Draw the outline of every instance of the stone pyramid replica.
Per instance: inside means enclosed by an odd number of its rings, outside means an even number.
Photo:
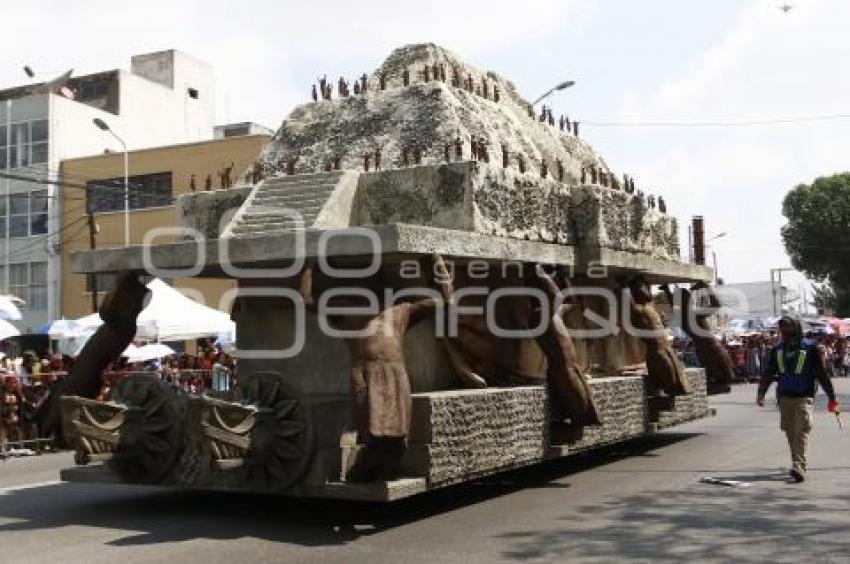
[[[401,223],[432,226],[526,240],[572,245],[583,251],[587,261],[598,259],[600,247],[677,261],[679,257],[677,221],[655,209],[651,201],[617,178],[587,142],[578,137],[568,121],[566,129],[542,119],[509,81],[493,72],[483,72],[465,63],[449,51],[433,44],[415,44],[396,49],[375,72],[356,81],[359,93],[340,96],[338,81],[329,82],[332,95],[297,107],[281,125],[252,172],[259,182],[223,236],[230,237],[268,236],[292,229],[294,223],[280,215],[280,207],[303,215],[303,227],[326,228]]]
[[[486,140],[491,163],[501,163],[501,146],[506,145],[510,153],[511,168],[517,168],[518,159],[523,158],[530,175],[539,176],[541,163],[546,160],[554,177],[556,158],[561,160],[565,170],[565,184],[579,184],[582,167],[596,167],[610,173],[604,162],[587,143],[573,135],[538,121],[539,108],[529,117],[529,102],[520,96],[511,82],[493,72],[484,72],[463,62],[448,50],[432,44],[415,44],[396,49],[367,80],[367,94],[340,98],[336,92],[333,99],[305,104],[295,109],[283,123],[262,157],[269,166],[284,172],[287,159],[298,157],[295,173],[320,172],[327,162],[339,157],[342,169],[363,170],[363,156],[381,149],[383,169],[403,168],[403,148],[420,148],[423,164],[442,164],[445,160],[445,145],[451,144],[450,157],[456,161],[454,143],[459,136],[463,146],[463,158],[471,160],[470,145],[471,139]],[[433,75],[434,65],[445,70],[445,81]],[[474,90],[470,93],[463,84],[471,78]],[[404,86],[404,72],[409,73],[409,86]],[[382,74],[386,89],[379,89]],[[451,85],[455,77],[460,81],[458,86]],[[427,66],[429,75],[426,82],[424,71]]]

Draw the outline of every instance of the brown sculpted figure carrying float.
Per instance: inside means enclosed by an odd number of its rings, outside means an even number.
[[[542,289],[547,298],[544,304],[536,304],[528,297],[516,297],[511,299],[509,310],[513,325],[519,327],[535,327],[542,324],[546,329],[536,340],[547,360],[546,382],[550,393],[552,416],[555,422],[567,422],[572,429],[580,432],[581,427],[600,423],[590,388],[580,370],[577,353],[562,318],[574,306],[561,304],[557,299],[562,290],[539,264],[527,284]],[[515,351],[502,339],[492,334],[483,314],[463,314],[458,317],[457,336],[443,339],[451,363],[464,386],[471,388],[482,388],[491,385],[513,385],[530,383],[528,377],[516,371],[519,360]],[[459,305],[454,298],[454,284],[441,258],[437,255],[435,262],[436,281],[448,307]]]
[[[547,359],[547,382],[553,419],[560,422],[569,421],[571,427],[578,428],[590,425],[597,425],[601,422],[594,404],[592,392],[579,367],[579,359],[572,339],[564,322],[564,318],[577,304],[560,304],[558,297],[569,285],[565,279],[564,288],[559,287],[554,278],[545,271],[542,266],[537,265],[534,278],[531,283],[543,290],[547,297],[544,307],[533,309],[533,316],[530,326],[536,326],[540,321],[539,316],[548,318],[545,332],[536,338]]]
[[[633,327],[646,333],[640,337],[646,348],[646,366],[650,382],[655,388],[663,390],[667,395],[674,396],[692,393],[690,382],[686,379],[683,369],[669,343],[664,325],[659,314],[653,304],[650,286],[643,277],[635,277],[628,285],[631,294],[630,307],[630,320]]]
[[[734,378],[734,366],[726,348],[715,338],[711,331],[710,318],[715,315],[720,307],[719,297],[704,283],[697,283],[690,290],[677,288],[682,307],[681,318],[682,330],[692,339],[700,365],[706,369],[708,394],[728,393],[731,389],[730,384]],[[700,291],[708,294],[708,307],[696,312],[696,297],[693,291]],[[672,307],[674,303],[674,294],[667,284],[661,287]]]
[[[67,378],[59,383],[51,392],[47,399],[39,407],[36,417],[45,432],[61,433],[60,424],[59,398],[66,396],[79,396],[85,398],[93,398],[97,396],[102,386],[101,374],[128,346],[136,334],[136,319],[144,306],[144,301],[149,292],[134,273],[125,273],[119,276],[116,286],[105,298],[99,309],[99,313],[103,323],[85,345]]]
[[[434,311],[439,302],[431,297],[385,307],[377,316],[339,316],[330,320],[342,330],[365,330],[365,336],[346,339],[352,358],[352,383],[358,435],[365,444],[349,474],[351,481],[367,481],[390,478],[404,449],[410,423],[410,386],[405,367],[402,346],[404,335],[410,326]],[[561,319],[570,305],[554,309],[557,285],[543,273],[540,280],[552,299],[546,314],[540,311],[534,315],[545,315],[553,320],[539,341],[549,361],[547,378],[553,398],[553,415],[557,421],[569,421],[571,428],[599,423],[591,392],[578,368],[577,355]],[[455,340],[443,340],[451,362],[465,387],[477,388],[486,387],[489,383],[508,385],[515,382],[508,375],[512,372],[515,359],[505,353],[504,343],[490,333],[483,316],[464,316],[461,321],[459,337]],[[435,281],[447,304],[452,301],[454,289],[448,270],[441,256],[433,256]],[[308,308],[315,311],[312,283],[312,267],[308,266],[302,273],[300,291]],[[348,298],[344,306],[361,308],[366,304],[355,298]],[[525,312],[531,309],[520,307],[518,311]],[[479,373],[488,375],[486,380]]]
[[[362,335],[346,338],[345,342],[351,354],[351,380],[355,409],[355,424],[358,434],[358,442],[365,443],[348,475],[350,481],[369,481],[391,478],[405,449],[410,426],[411,406],[410,384],[405,366],[402,345],[405,334],[410,326],[434,311],[438,300],[426,297],[415,301],[384,305],[377,315],[346,315],[330,317],[329,321],[342,331],[359,331]],[[300,293],[308,310],[316,313],[316,305],[313,293],[313,266],[308,264],[301,274]],[[339,307],[359,308],[369,306],[366,297],[347,296],[332,305]]]

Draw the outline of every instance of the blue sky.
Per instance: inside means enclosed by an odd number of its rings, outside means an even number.
[[[97,0],[57,3],[36,0],[14,7],[6,30],[5,64],[0,67],[0,85],[20,84],[24,63],[46,76],[73,67],[80,73],[128,66],[131,54],[174,47],[211,62],[216,71],[219,121],[255,120],[275,128],[295,105],[307,100],[311,81],[320,74],[353,76],[375,68],[396,45],[427,40],[449,47],[474,65],[508,76],[530,99],[561,79],[576,79],[576,86],[552,99],[554,109],[586,122],[719,121],[850,113],[849,42],[846,35],[850,4],[841,0],[788,0],[795,8],[783,15],[776,0],[630,0],[422,1],[417,3],[377,0],[359,2],[173,1],[152,0],[133,4]],[[705,214],[709,232],[729,232],[715,243],[722,278],[730,282],[768,279],[769,268],[788,265],[779,238],[781,197],[795,184],[847,169],[850,119],[755,127],[582,127],[582,136],[590,141],[616,171],[632,173],[646,190],[663,194],[684,227],[690,214]]]

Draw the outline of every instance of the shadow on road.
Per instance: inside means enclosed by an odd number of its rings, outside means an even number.
[[[307,546],[340,545],[364,535],[374,534],[438,514],[485,501],[523,489],[546,488],[558,489],[571,487],[564,479],[575,473],[593,469],[632,456],[655,456],[655,450],[698,435],[685,433],[665,433],[611,446],[600,450],[538,465],[439,490],[390,504],[288,498],[279,496],[105,485],[65,484],[15,491],[0,497],[0,518],[8,518],[16,521],[0,525],[0,534],[21,531],[52,529],[75,525],[125,531],[130,534],[108,543],[115,546],[149,545],[203,539],[227,540],[248,537]]]
[[[850,495],[813,496],[806,486],[780,483],[764,488],[736,488],[696,484],[683,489],[656,491],[617,498],[599,504],[567,508],[554,527],[543,530],[516,530],[498,536],[511,543],[511,548],[501,553],[504,558],[521,561],[543,559],[547,561],[591,561],[612,559],[646,561],[790,562],[835,561],[847,556],[847,509],[850,505]],[[748,481],[785,482],[787,477],[778,474],[724,475],[718,477]]]

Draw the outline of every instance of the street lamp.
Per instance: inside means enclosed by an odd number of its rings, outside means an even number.
[[[129,211],[129,194],[128,171],[128,153],[126,144],[123,139],[112,130],[106,122],[99,118],[94,118],[93,122],[98,128],[111,134],[122,145],[124,158],[123,160],[124,168],[124,201],[125,247],[129,246],[130,234]]]
[[[532,107],[538,103],[556,91],[564,90],[575,85],[575,81],[570,80],[559,83],[555,86],[542,95],[532,103]]]

